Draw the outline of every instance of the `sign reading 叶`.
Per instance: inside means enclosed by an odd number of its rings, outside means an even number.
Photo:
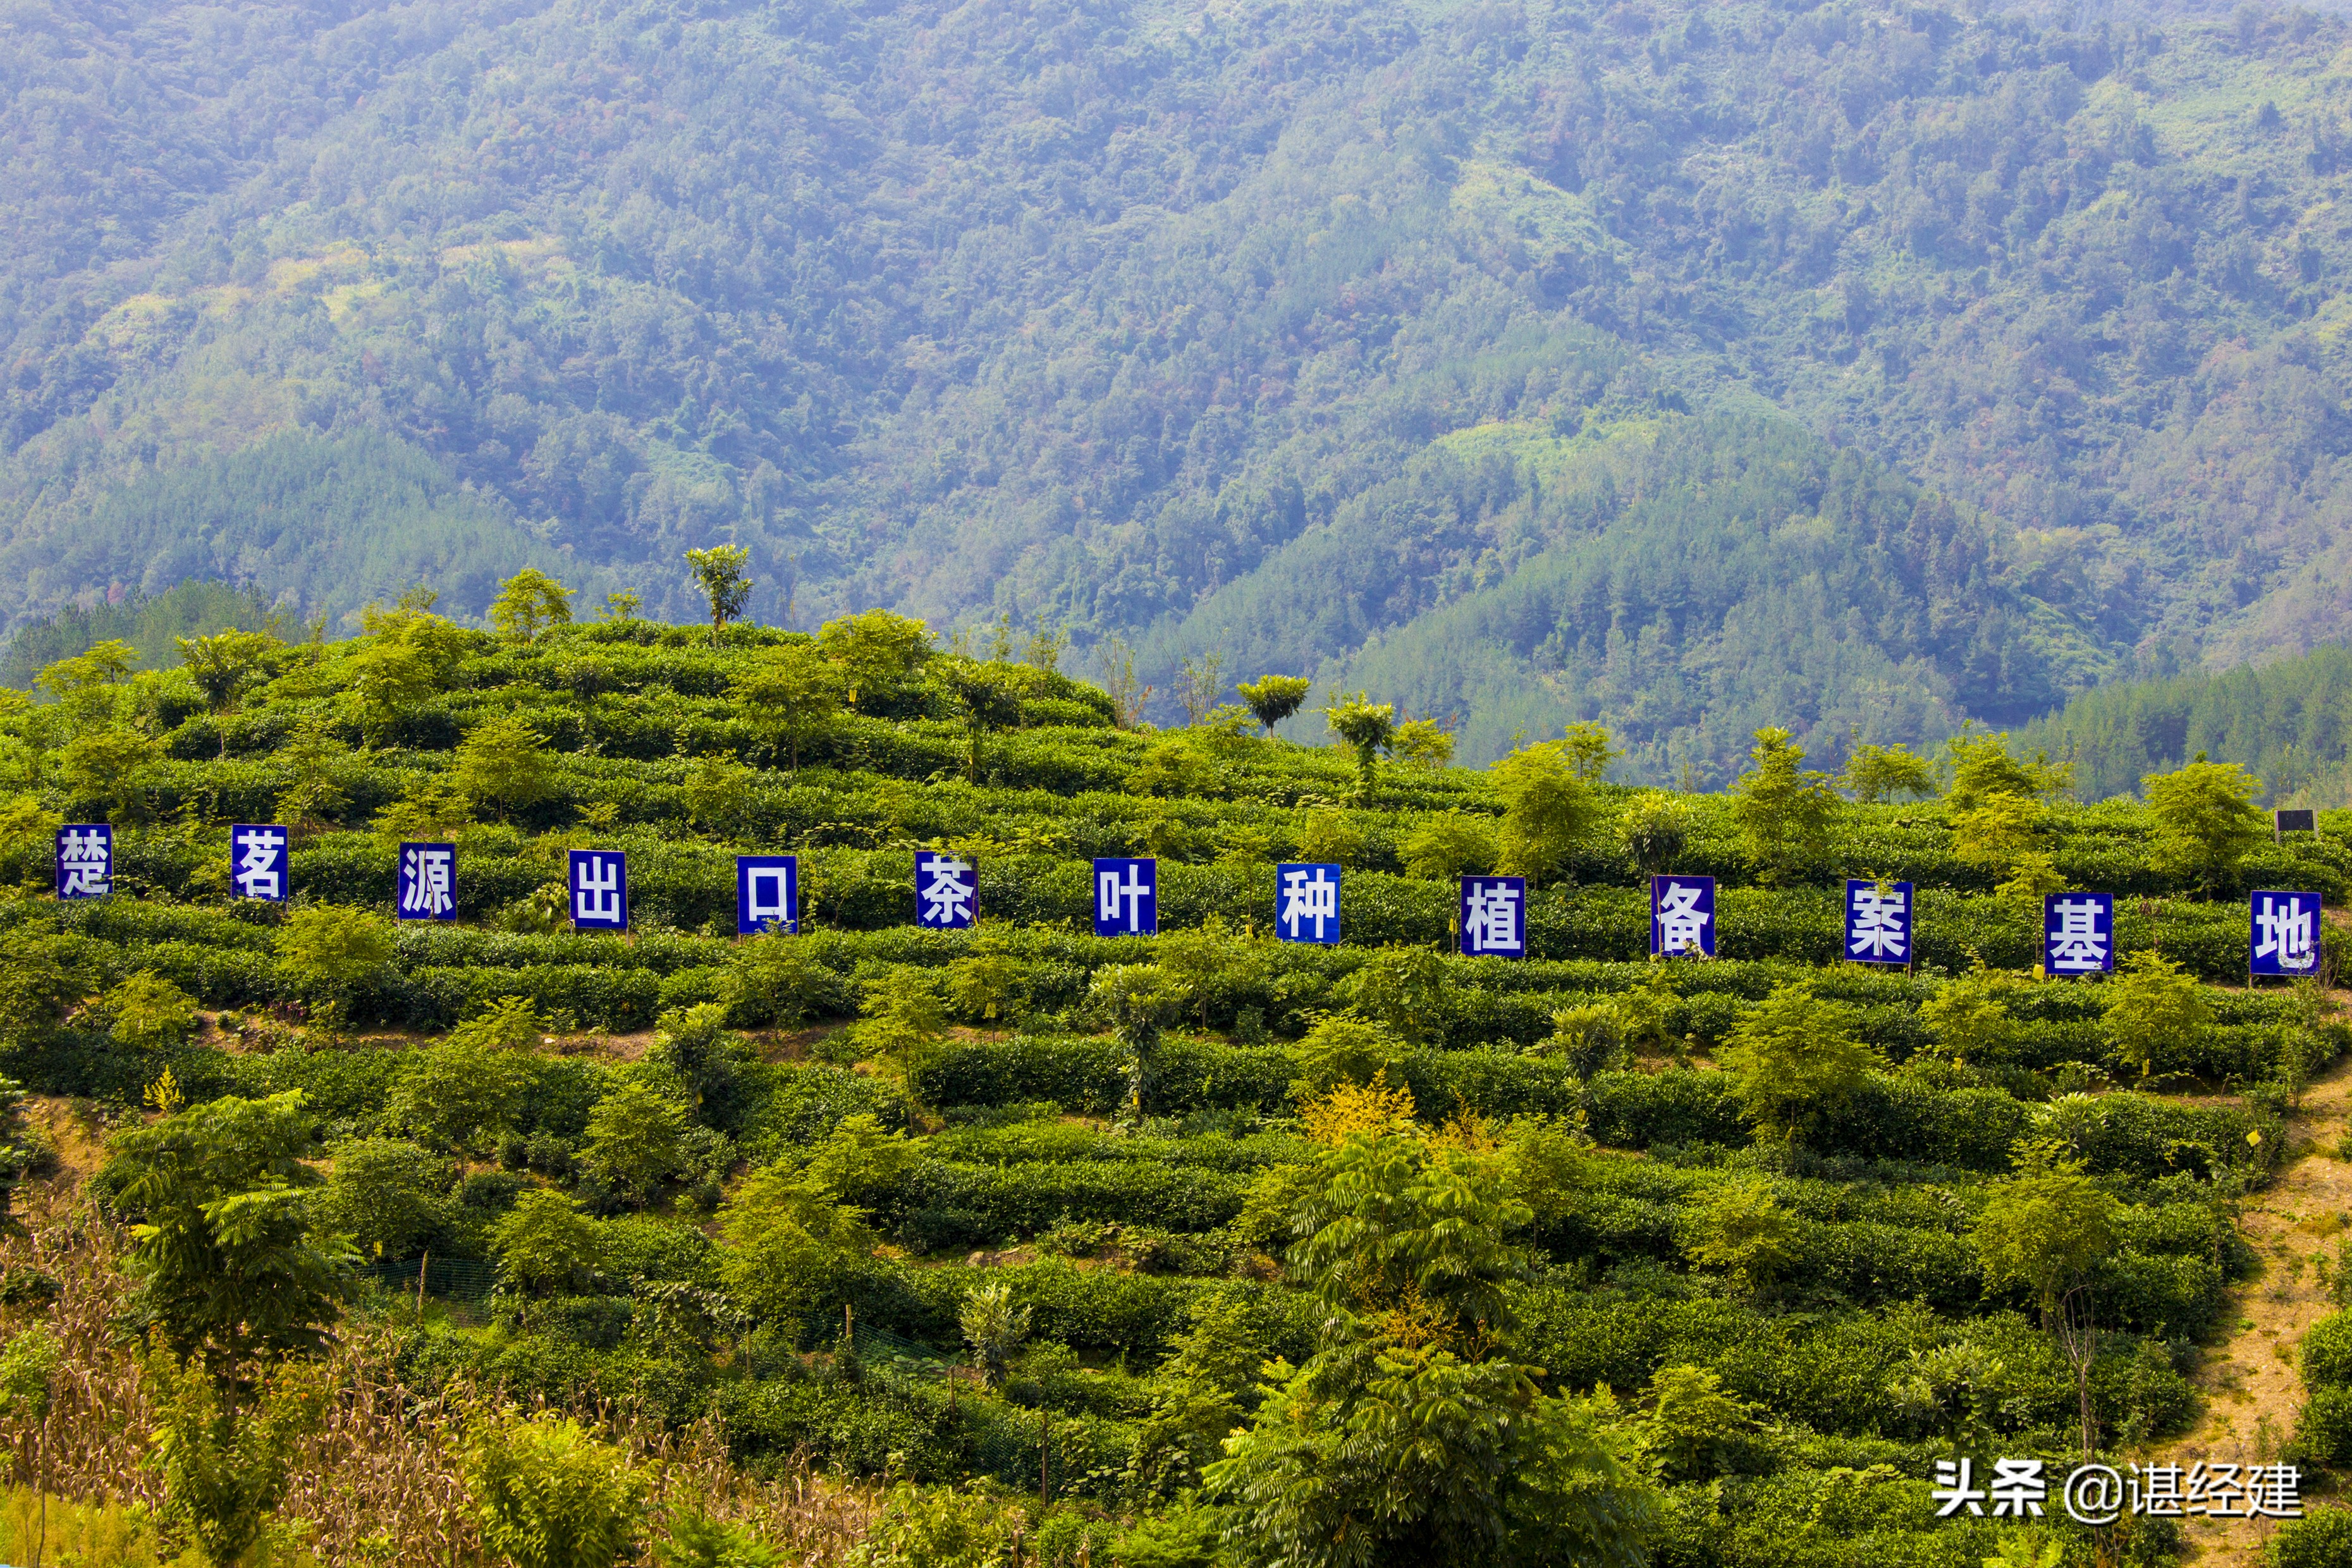
[[[793,855],[739,856],[736,859],[738,880],[738,935],[757,935],[773,927],[788,933],[797,933],[797,857]]]
[[[2295,977],[2316,972],[2321,953],[2320,894],[2307,891],[2256,890],[2250,895],[2250,974]]]
[[[454,889],[455,846],[447,843],[404,843],[400,846],[394,915],[401,921],[453,921],[456,918]]]
[[[1527,957],[1526,881],[1521,876],[1465,876],[1460,879],[1460,951],[1466,956],[1490,955],[1518,959]]]
[[[1912,962],[1913,945],[1914,885],[1908,882],[1884,883],[1874,879],[1848,879],[1845,883],[1845,955],[1852,961],[1868,963],[1908,965]]]
[[[628,921],[626,857],[620,851],[569,850],[569,879],[572,925],[580,931],[626,931]]]
[[[1717,952],[1716,880],[1711,877],[1653,875],[1652,882],[1650,952],[1654,956],[1715,957]]]
[[[231,877],[236,899],[284,902],[288,900],[289,881],[289,831],[282,826],[237,824],[231,826]]]
[[[1093,861],[1095,931],[1099,936],[1155,935],[1157,931],[1157,863],[1155,858],[1097,858]]]
[[[951,855],[919,849],[915,856],[917,915],[919,925],[926,929],[969,930],[975,924],[977,907],[977,872],[974,864]]]
[[[103,897],[110,893],[114,857],[113,830],[110,824],[66,825],[56,835],[56,896],[61,900]]]
[[[1334,945],[1340,941],[1340,910],[1341,866],[1334,863],[1286,863],[1276,866],[1276,934],[1281,941]]]
[[[2079,892],[2045,894],[2043,923],[2043,965],[2045,973],[2052,976],[2110,972],[2115,968],[2114,898],[2110,892]]]

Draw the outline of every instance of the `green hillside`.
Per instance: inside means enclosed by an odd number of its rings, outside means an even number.
[[[2347,1040],[2328,991],[2245,984],[2248,888],[2352,891],[2351,819],[2275,847],[2229,769],[2187,770],[2158,805],[2071,805],[1996,745],[1960,748],[1948,796],[1849,801],[1766,735],[1733,793],[1656,795],[1598,781],[1609,759],[1592,730],[1471,770],[1342,715],[1365,749],[1297,746],[1226,707],[1181,730],[1133,726],[1118,696],[1060,673],[1057,644],[937,643],[885,615],[798,632],[562,618],[520,578],[502,600],[510,636],[463,628],[410,600],[350,639],[216,638],[184,667],[130,673],[120,644],[49,668],[44,702],[0,709],[0,1068],[32,1096],[7,1110],[22,1232],[0,1237],[0,1371],[49,1403],[0,1410],[20,1453],[44,1420],[58,1543],[118,1528],[118,1562],[167,1541],[304,1540],[320,1563],[383,1562],[388,1521],[460,1562],[530,1563],[553,1530],[577,1563],[841,1562],[916,1565],[1555,1562],[1820,1568],[1865,1562],[1970,1568],[2014,1549],[2101,1550],[2056,1504],[2030,1537],[2006,1519],[1935,1516],[1935,1462],[1994,1458],[2201,1457],[2196,1376],[2237,1332],[2242,1281],[2343,1278],[2320,1219],[2263,1261],[2236,1217],[2308,1153],[2281,1121]],[[2040,978],[2041,891],[2116,892],[2116,976]],[[1917,884],[1915,967],[1843,963],[1845,875]],[[1715,961],[1648,962],[1645,872],[1719,878]],[[1528,875],[1526,959],[1457,956],[1457,873]],[[2305,1350],[2312,1415],[2273,1423],[2315,1492],[2351,1459],[2335,1360]],[[1276,864],[1340,863],[1343,942],[1277,941]],[[736,854],[798,855],[800,931],[737,937]],[[1092,857],[1157,860],[1158,934],[1096,936]],[[919,929],[914,852],[929,847],[977,863],[978,928]],[[630,930],[572,930],[571,850],[627,855]],[[116,835],[111,897],[53,898],[53,832],[104,820]],[[394,920],[403,843],[456,847],[452,921]],[[233,822],[289,826],[291,904],[240,900]],[[2146,1519],[2119,1537],[2128,1563],[2180,1563],[2189,1525]],[[144,1423],[199,1435],[143,1462],[90,1438]],[[1848,794],[1900,796],[1901,756],[1858,760]],[[241,1491],[224,1493],[197,1460],[234,1450]],[[2096,1324],[2079,1364],[2054,1328]]]
[[[27,4],[0,17],[9,216],[0,237],[0,616],[21,618],[213,575],[335,624],[405,578],[478,617],[496,580],[525,562],[635,588],[655,614],[691,616],[679,551],[731,538],[754,552],[758,619],[792,627],[878,604],[948,626],[1041,619],[1135,647],[1161,720],[1181,660],[1214,654],[1404,692],[1486,757],[1569,716],[1605,721],[1644,777],[1729,778],[1755,721],[1777,716],[1826,757],[1864,740],[1930,742],[1968,719],[2013,726],[2102,679],[2192,647],[2218,665],[2340,638],[2344,361],[2346,24],[2303,9],[2033,16],[1904,5],[1062,5],[999,13],[667,0],[450,7],[388,0],[316,7]]]

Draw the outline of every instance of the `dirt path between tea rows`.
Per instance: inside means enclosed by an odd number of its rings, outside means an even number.
[[[2336,1237],[2352,1218],[2352,1165],[2335,1157],[2352,1104],[2352,1057],[2335,1063],[2314,1081],[2286,1124],[2286,1165],[2271,1185],[2249,1198],[2240,1228],[2260,1258],[2255,1274],[2231,1290],[2233,1327],[2225,1344],[2209,1350],[2197,1382],[2206,1403],[2201,1423],[2189,1436],[2162,1446],[2158,1457],[2168,1462],[2274,1463],[2293,1436],[2303,1401],[2295,1352],[2305,1331],[2334,1307],[2320,1279],[2319,1258],[2334,1258]],[[2198,1568],[2254,1568],[2274,1523],[2264,1520],[2184,1521]]]

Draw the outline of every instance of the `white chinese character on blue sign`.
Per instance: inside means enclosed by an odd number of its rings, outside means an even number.
[[[1156,858],[1097,858],[1093,862],[1095,892],[1095,931],[1099,936],[1157,934]]]
[[[2256,890],[2250,897],[2250,973],[2256,974],[2292,976],[2315,973],[2320,957],[2320,896],[2317,892]]]
[[[1521,877],[1465,877],[1460,879],[1460,948],[1465,956],[1491,955],[1513,958],[1527,956],[1526,908],[1526,879]]]
[[[1277,866],[1276,932],[1283,941],[1331,944],[1340,941],[1339,909],[1341,867],[1334,863],[1286,863]]]
[[[2113,894],[2101,892],[2045,894],[2043,972],[2051,975],[2111,972],[2115,965]]]
[[[975,865],[951,855],[919,849],[915,855],[918,925],[929,929],[961,930],[972,928],[976,919],[977,877]]]
[[[56,835],[56,887],[58,899],[98,898],[110,894],[114,850],[112,828],[109,824],[65,826]]]
[[[280,826],[239,824],[232,826],[232,879],[237,899],[286,902],[289,884],[289,836],[288,829]]]
[[[1845,953],[1853,961],[1871,963],[1908,964],[1912,958],[1913,902],[1914,888],[1911,882],[1885,883],[1873,879],[1848,879],[1846,882]]]
[[[1652,917],[1651,952],[1656,956],[1693,956],[1713,958],[1717,951],[1715,915],[1716,882],[1713,877],[1681,877],[1658,875],[1652,878]]]
[[[454,892],[455,847],[446,843],[404,843],[401,847],[397,878],[395,913],[398,920],[454,921],[456,917]]]
[[[754,935],[776,927],[788,933],[797,933],[797,857],[793,855],[738,856],[738,935]]]
[[[576,930],[625,930],[628,924],[626,857],[621,852],[574,849],[569,852],[570,888],[572,922]]]

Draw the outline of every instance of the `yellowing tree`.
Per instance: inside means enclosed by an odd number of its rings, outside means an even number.
[[[499,592],[489,606],[490,620],[499,634],[525,643],[532,642],[540,632],[554,625],[568,625],[572,620],[571,592],[558,581],[533,568],[526,567],[502,584]]]
[[[2200,752],[2195,761],[2169,773],[2147,775],[2140,782],[2157,826],[2155,848],[2158,865],[2190,878],[2207,892],[2223,891],[2244,857],[2263,841],[2268,827],[2262,811],[2252,804],[2262,784],[2237,763],[2211,763]]]

